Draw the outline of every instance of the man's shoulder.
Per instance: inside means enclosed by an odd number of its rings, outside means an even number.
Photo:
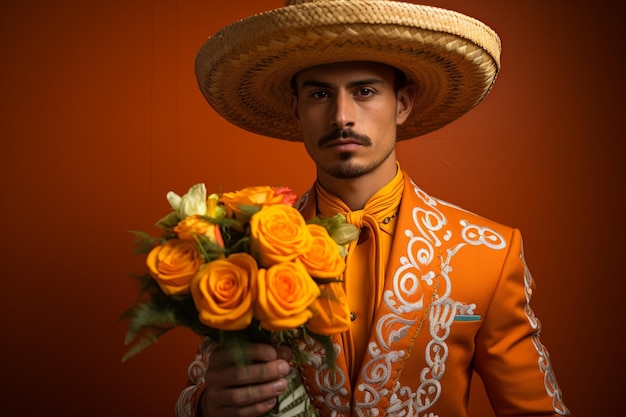
[[[417,198],[411,200],[415,201],[416,209],[425,211],[423,215],[439,217],[450,227],[456,225],[460,226],[471,225],[496,230],[505,235],[509,235],[515,228],[484,216],[478,213],[440,198],[430,195],[413,183],[414,187],[413,192]]]

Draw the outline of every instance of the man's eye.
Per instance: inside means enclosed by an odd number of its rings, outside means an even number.
[[[324,91],[316,91],[312,93],[311,92],[311,97],[318,99],[326,98],[330,96],[329,95],[328,92]]]
[[[373,95],[374,91],[368,88],[361,88],[363,89],[359,89],[357,93],[360,96],[367,97]]]

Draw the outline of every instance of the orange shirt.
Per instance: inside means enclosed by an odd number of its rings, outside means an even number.
[[[346,268],[343,278],[352,320],[351,330],[343,334],[343,343],[350,376],[353,384],[357,379],[365,353],[375,311],[381,300],[385,274],[399,207],[404,185],[403,171],[399,169],[394,179],[370,198],[362,210],[352,211],[338,198],[316,184],[316,190],[318,198],[318,210],[321,214],[329,216],[339,213],[345,214],[348,221],[361,229],[361,235],[358,241],[350,244],[346,261]]]

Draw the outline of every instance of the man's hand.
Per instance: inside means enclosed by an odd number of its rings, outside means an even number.
[[[251,344],[248,353],[249,365],[236,365],[229,351],[225,350],[218,350],[212,353],[205,376],[206,388],[201,400],[200,406],[204,417],[257,417],[272,409],[277,401],[277,396],[287,389],[286,377],[291,369],[288,361],[292,358],[292,351],[287,347],[281,347],[277,349],[267,344]]]

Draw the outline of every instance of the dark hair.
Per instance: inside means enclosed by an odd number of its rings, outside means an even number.
[[[394,67],[392,67],[394,71],[394,92],[396,93],[405,85],[406,81],[406,74],[402,71]]]

